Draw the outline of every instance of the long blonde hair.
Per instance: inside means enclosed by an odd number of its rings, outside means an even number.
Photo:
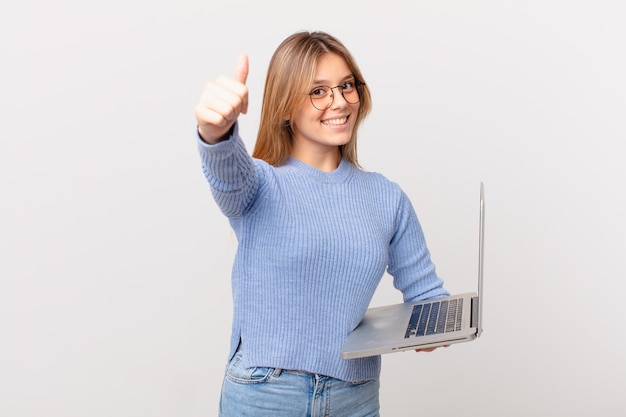
[[[259,129],[252,157],[261,159],[275,166],[280,165],[289,157],[293,131],[290,123],[298,109],[308,97],[308,90],[314,78],[317,63],[322,56],[331,52],[343,57],[359,85],[360,104],[351,138],[348,143],[340,147],[342,156],[359,168],[356,145],[358,127],[371,109],[371,97],[359,68],[347,48],[336,38],[324,32],[297,32],[284,40],[278,47],[271,58],[266,78]]]

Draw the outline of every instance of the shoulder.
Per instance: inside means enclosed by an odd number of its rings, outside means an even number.
[[[383,174],[379,172],[355,169],[354,179],[359,182],[359,184],[367,188],[370,188],[380,193],[385,193],[398,199],[405,198],[406,195],[400,185],[396,182],[391,180]]]

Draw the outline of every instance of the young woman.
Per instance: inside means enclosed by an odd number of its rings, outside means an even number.
[[[239,59],[234,79],[223,77],[207,84],[196,107],[198,144],[203,170],[215,199],[236,233],[238,244],[232,275],[234,309],[230,356],[222,389],[220,412],[221,417],[264,416],[379,416],[380,357],[343,360],[338,353],[347,335],[360,322],[385,271],[394,277],[394,285],[408,301],[448,295],[431,261],[420,224],[409,200],[399,186],[377,173],[365,172],[358,164],[356,148],[358,126],[371,109],[371,96],[362,74],[348,50],[335,38],[323,32],[298,32],[282,41],[269,64],[263,100],[260,126],[253,156],[249,155],[238,133],[237,117],[248,110],[248,90],[246,84],[249,63],[245,54]]]

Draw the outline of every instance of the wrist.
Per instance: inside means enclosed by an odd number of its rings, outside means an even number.
[[[207,140],[205,135],[203,135],[202,131],[199,125],[197,127],[197,133],[200,139],[204,142],[210,145],[214,145],[218,143],[229,139],[232,135],[234,131],[234,123],[224,134],[216,139],[211,140]]]

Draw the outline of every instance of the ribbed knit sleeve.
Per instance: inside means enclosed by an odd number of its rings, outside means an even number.
[[[396,219],[396,231],[391,241],[389,249],[389,260],[388,273],[394,277],[394,286],[401,291],[405,302],[411,302],[450,294],[443,288],[443,281],[437,275],[427,247],[423,231],[413,207],[405,193],[402,194]]]
[[[252,202],[258,189],[258,183],[252,158],[248,154],[244,144],[239,136],[237,123],[234,123],[232,135],[228,139],[213,145],[206,144],[198,135],[197,141],[204,175],[210,185],[215,200],[223,213],[230,218],[241,216]]]

